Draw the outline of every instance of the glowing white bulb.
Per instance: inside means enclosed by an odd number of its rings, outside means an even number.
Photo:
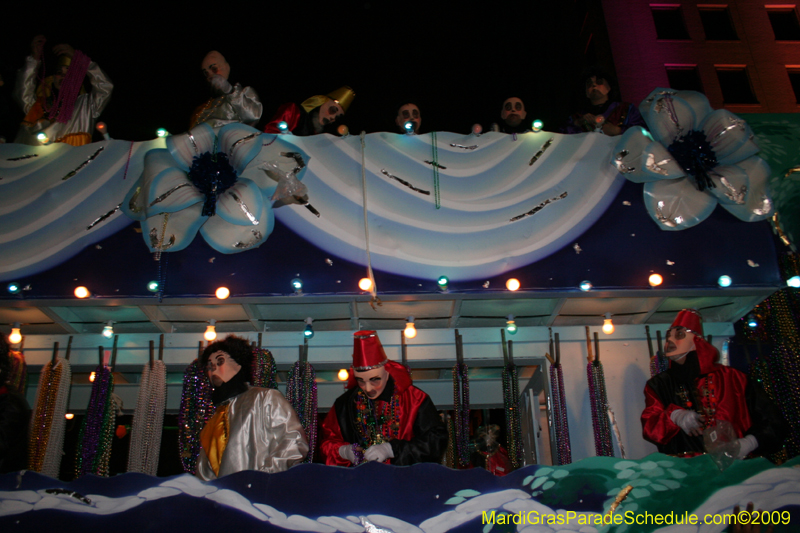
[[[602,331],[606,334],[611,334],[615,332],[615,327],[612,321],[611,317],[611,313],[606,313],[605,316],[604,322],[602,327]]]
[[[730,276],[725,275],[718,277],[718,285],[723,288],[728,287],[732,284],[732,280]]]
[[[230,290],[226,287],[220,287],[216,290],[215,294],[218,299],[227,299],[230,295]]]
[[[520,283],[518,279],[514,278],[509,278],[506,283],[506,286],[509,291],[517,291],[520,287]]]
[[[413,316],[409,316],[407,320],[406,326],[404,330],[404,336],[409,339],[415,338],[417,334],[417,330],[416,330]]]
[[[102,334],[104,337],[109,338],[113,337],[114,333],[113,325],[113,321],[108,321],[106,325],[103,329]]]
[[[656,273],[649,275],[648,281],[650,285],[650,286],[655,287],[661,285],[663,281],[663,277],[660,275]]]
[[[370,278],[361,278],[358,283],[358,285],[359,289],[366,292],[372,289],[372,282]]]
[[[347,369],[340,369],[338,372],[337,376],[340,381],[344,381],[348,380],[349,376],[349,373]]]
[[[8,342],[11,344],[18,344],[21,342],[22,338],[19,325],[18,323],[15,323],[14,327],[12,327],[12,331],[8,338]]]
[[[209,320],[209,324],[206,329],[204,333],[204,337],[208,342],[212,341],[216,339],[217,335],[215,328],[215,322],[217,322],[213,319]]]
[[[593,284],[588,280],[585,280],[581,282],[580,287],[579,285],[580,290],[585,292],[589,291],[593,288]]]
[[[87,288],[83,286],[78,286],[74,291],[74,295],[78,298],[82,298],[80,299],[86,298],[90,296],[90,292]]]
[[[793,276],[787,280],[787,284],[789,287],[796,288],[800,288],[800,276]]]

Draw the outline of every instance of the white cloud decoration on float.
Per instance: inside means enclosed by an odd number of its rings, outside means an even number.
[[[770,166],[757,155],[759,148],[753,139],[753,133],[745,121],[725,109],[713,110],[705,96],[699,92],[657,88],[640,104],[639,109],[649,128],[649,132],[639,127],[629,129],[618,142],[612,155],[612,164],[630,181],[644,184],[644,202],[649,213],[662,230],[675,231],[690,228],[705,220],[718,204],[741,220],[748,222],[764,220],[773,214],[773,206],[768,185]]]
[[[166,137],[166,149],[154,149],[147,152],[141,177],[125,198],[121,207],[128,216],[141,222],[143,238],[151,251],[178,251],[188,246],[199,232],[211,247],[222,253],[235,253],[257,247],[267,240],[274,227],[274,217],[270,197],[275,188],[275,182],[264,172],[255,172],[242,176],[262,149],[261,132],[241,124],[236,123],[225,126],[216,131],[204,123],[183,134]]]

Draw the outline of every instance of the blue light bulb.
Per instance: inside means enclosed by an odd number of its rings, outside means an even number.
[[[797,275],[792,277],[787,280],[787,284],[789,287],[796,288],[800,288],[800,276],[797,276]]]
[[[585,280],[581,282],[579,286],[581,291],[590,291],[593,287],[592,283],[588,280]]]
[[[532,126],[533,131],[536,132],[540,131],[543,127],[543,123],[542,121],[537,119],[533,121]]]
[[[285,132],[288,130],[288,126],[287,122],[283,121],[282,121],[278,123],[278,127],[281,132]]]
[[[732,280],[729,276],[725,275],[718,277],[718,285],[723,288],[728,287],[732,284]]]
[[[9,293],[14,294],[18,294],[21,290],[21,289],[20,285],[14,282],[8,284],[7,289]]]
[[[303,283],[301,279],[299,278],[295,278],[291,281],[291,285],[295,291],[301,291],[303,287]]]

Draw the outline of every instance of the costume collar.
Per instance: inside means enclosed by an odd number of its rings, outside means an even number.
[[[244,376],[245,372],[239,371],[236,375],[227,382],[212,390],[212,400],[215,406],[218,406],[227,400],[236,396],[249,389],[249,385]]]

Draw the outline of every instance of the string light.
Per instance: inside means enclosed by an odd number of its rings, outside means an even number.
[[[208,342],[216,340],[217,335],[215,327],[216,319],[211,319],[204,333],[204,337]]]
[[[479,124],[474,124],[472,127],[471,132],[472,134],[477,136],[481,135],[482,131],[482,126]]]
[[[758,327],[758,322],[754,313],[750,313],[747,317],[747,327],[751,329],[754,329]]]
[[[70,420],[72,420],[74,418],[74,414],[72,413],[65,413],[65,419]]]
[[[164,128],[158,128],[156,132],[157,137],[162,138],[166,137],[170,135],[168,131]]]
[[[221,300],[227,299],[230,295],[230,290],[226,287],[218,287],[215,293],[216,298],[220,299]]]
[[[301,279],[299,278],[295,278],[291,280],[291,285],[295,292],[296,293],[302,293],[303,283]]]
[[[95,126],[95,127],[98,132],[102,134],[105,140],[110,140],[110,137],[107,130],[107,125],[103,122],[98,122]]]
[[[96,372],[92,371],[89,376],[89,380],[90,382],[94,382],[96,378]]]
[[[437,284],[440,289],[443,290],[447,290],[449,282],[449,279],[445,276],[440,276],[437,280]]]
[[[148,291],[153,292],[158,292],[160,286],[158,281],[153,280],[153,281],[148,282],[147,287]]]
[[[417,333],[415,326],[414,317],[410,315],[407,319],[406,325],[403,333],[404,333],[405,338],[412,339],[416,337]]]
[[[661,285],[663,281],[663,277],[660,274],[654,273],[649,276],[648,281],[650,285],[650,286],[655,287]]]
[[[602,327],[602,331],[606,334],[610,335],[615,332],[615,327],[612,321],[611,317],[611,313],[605,313],[605,317],[604,322]]]
[[[80,286],[76,288],[75,287],[74,294],[77,298],[84,299],[90,296],[91,294],[89,290],[84,286]]]
[[[349,373],[347,369],[340,369],[337,374],[337,376],[340,381],[344,381],[348,380],[349,376]]]
[[[589,280],[585,280],[581,282],[579,286],[580,290],[585,292],[590,291],[593,287],[593,285]]]
[[[42,132],[41,132],[36,135],[37,140],[41,143],[44,144],[48,144],[49,142],[49,138],[46,133]]]
[[[520,287],[520,283],[518,279],[514,278],[509,278],[506,283],[506,288],[510,291],[517,291]]]
[[[723,275],[718,278],[718,285],[723,288],[729,287],[732,283],[732,281],[731,277],[726,275]]]
[[[800,276],[797,276],[797,275],[792,277],[787,280],[787,284],[789,287],[796,288],[800,288]]]
[[[412,121],[408,121],[404,123],[405,134],[409,135],[413,135],[414,131],[414,124]]]
[[[533,121],[532,125],[532,129],[534,132],[538,132],[542,130],[543,128],[543,122],[538,119]]]
[[[21,287],[18,283],[14,282],[12,282],[8,284],[7,289],[9,293],[13,294],[17,294],[21,291]]]
[[[11,344],[18,344],[21,342],[22,338],[20,330],[20,322],[14,322],[12,326],[12,331],[8,338],[8,342]]]
[[[363,291],[370,291],[372,288],[372,282],[370,278],[361,278],[358,283],[358,287]]]
[[[312,325],[313,320],[310,316],[305,320],[306,326],[304,332],[304,337],[308,339],[310,339],[314,337],[314,331]]]
[[[510,335],[514,335],[517,333],[517,329],[518,329],[514,319],[514,315],[508,315],[507,318],[506,326],[506,330]]]
[[[349,129],[347,125],[343,124],[336,129],[338,133],[341,137],[345,137],[349,136]]]
[[[279,129],[281,133],[287,133],[288,129],[288,125],[287,122],[283,121],[280,121],[278,124],[278,129]]]
[[[104,337],[109,338],[113,337],[114,333],[113,325],[113,321],[108,321],[103,329],[102,334]]]

